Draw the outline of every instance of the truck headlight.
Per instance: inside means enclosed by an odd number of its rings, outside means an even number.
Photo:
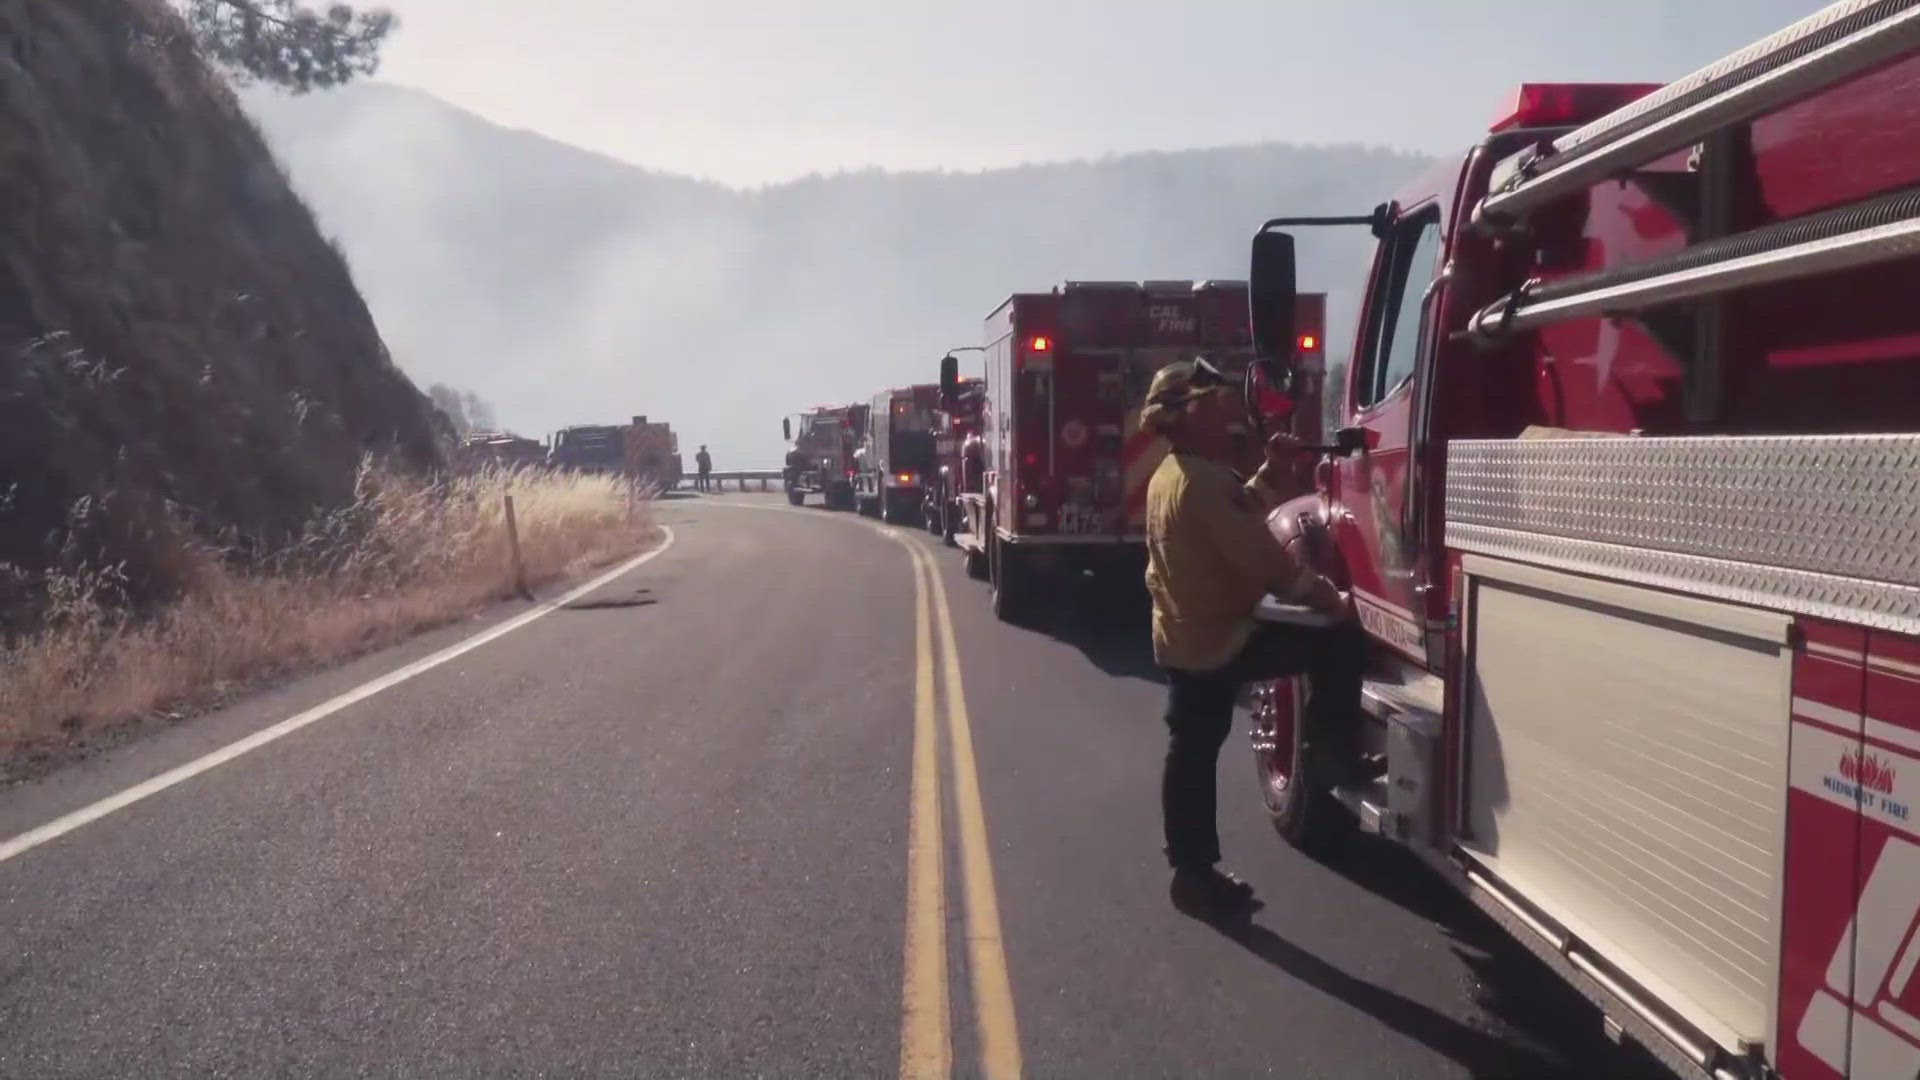
[[[1025,508],[1029,510],[1034,510],[1038,508],[1041,503],[1036,494],[1030,492],[1025,494],[1022,501]]]

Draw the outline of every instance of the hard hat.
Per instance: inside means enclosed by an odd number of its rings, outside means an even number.
[[[1188,361],[1179,361],[1161,368],[1153,377],[1140,419],[1140,426],[1143,430],[1160,431],[1183,414],[1187,405],[1195,399],[1223,388],[1228,384],[1225,376],[1202,356]]]

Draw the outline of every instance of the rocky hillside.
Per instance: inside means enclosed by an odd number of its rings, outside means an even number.
[[[200,61],[162,0],[0,0],[0,298],[0,561],[12,565],[11,580],[55,564],[125,562],[131,586],[147,595],[180,587],[179,528],[241,548],[269,546],[323,509],[350,497],[358,459],[371,450],[414,466],[429,466],[439,455],[426,401],[392,362],[341,256],[322,236],[223,81]]]

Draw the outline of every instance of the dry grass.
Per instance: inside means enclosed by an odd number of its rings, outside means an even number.
[[[199,546],[183,554],[195,567],[183,596],[137,615],[120,602],[116,569],[89,568],[52,576],[43,582],[47,608],[37,630],[0,646],[0,760],[106,725],[163,710],[189,708],[261,675],[339,659],[469,615],[514,592],[502,497],[512,494],[529,585],[537,589],[636,552],[655,540],[656,531],[620,479],[528,469],[487,469],[433,483],[369,466],[362,469],[353,505],[314,522],[300,542],[268,559],[238,560],[230,553]]]

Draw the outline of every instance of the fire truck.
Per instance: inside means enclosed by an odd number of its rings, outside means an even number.
[[[1506,115],[1472,146],[1368,212],[1341,219],[1276,218],[1255,235],[1250,279],[1255,416],[1284,397],[1295,341],[1293,228],[1350,224],[1375,251],[1330,451],[1317,461],[1314,491],[1280,507],[1269,524],[1347,586],[1375,653],[1363,696],[1366,769],[1331,758],[1332,736],[1307,730],[1296,679],[1259,688],[1251,725],[1257,780],[1277,828],[1288,841],[1321,852],[1357,826],[1409,845],[1600,1006],[1611,1034],[1632,1036],[1687,1076],[1910,1080],[1920,1073],[1920,133],[1920,3],[1846,0],[1670,85],[1523,85]],[[1263,618],[1311,622],[1311,615],[1268,603]]]
[[[984,445],[981,439],[981,418],[985,400],[985,382],[979,377],[958,378],[956,372],[956,381],[950,393],[942,389],[936,420],[935,451],[936,471],[926,490],[924,517],[928,530],[954,545],[959,523],[965,512],[961,500],[964,493],[979,494],[984,470]],[[975,455],[975,461],[968,462],[968,455]]]
[[[600,473],[618,473],[625,467],[624,432],[618,425],[578,425],[561,429],[553,437],[549,460],[553,467],[581,472]]]
[[[854,499],[859,513],[880,518],[889,523],[906,523],[922,509],[925,490],[936,467],[934,419],[939,401],[939,387],[930,383],[881,392],[870,403],[866,436],[857,454]]]
[[[654,490],[670,490],[678,485],[684,477],[683,463],[675,433],[667,422],[649,422],[647,415],[632,417],[632,422],[622,432],[626,474]]]
[[[784,473],[785,488],[790,505],[801,506],[807,494],[820,494],[827,509],[850,509],[854,508],[855,452],[865,434],[868,406],[863,404],[814,407],[796,418],[782,418],[783,437],[790,442]]]
[[[1070,282],[1048,293],[1014,294],[988,317],[985,328],[986,398],[982,412],[987,462],[982,492],[962,494],[967,530],[955,538],[973,567],[983,567],[991,585],[993,610],[1004,621],[1024,622],[1048,601],[1054,584],[1088,572],[1138,588],[1145,567],[1144,530],[1146,484],[1167,452],[1165,440],[1137,428],[1148,384],[1161,366],[1203,355],[1233,381],[1240,380],[1252,356],[1244,281]],[[1323,352],[1324,297],[1305,293],[1294,299],[1301,357],[1295,365],[1301,393],[1311,393]],[[1261,446],[1242,438],[1234,465],[1250,470],[1260,462]],[[942,386],[950,398],[958,389],[958,361],[950,355],[942,360]],[[1299,413],[1318,413],[1317,400]]]

